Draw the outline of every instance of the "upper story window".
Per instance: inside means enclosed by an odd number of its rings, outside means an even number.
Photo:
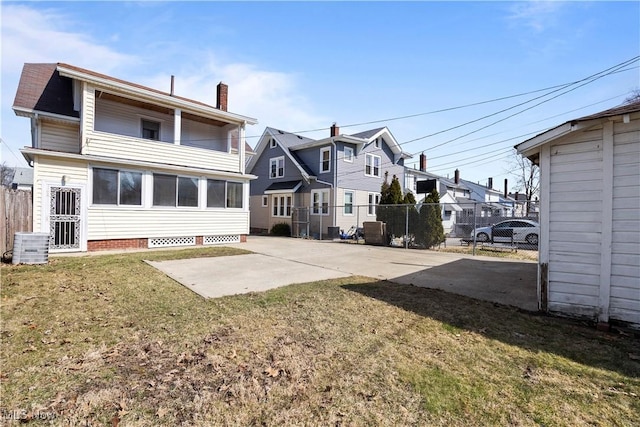
[[[276,148],[277,144],[275,139],[274,138],[270,138],[269,143],[270,148]]]
[[[284,155],[279,157],[270,159],[270,175],[269,175],[271,179],[284,177],[284,167],[285,169],[284,160]]]
[[[375,148],[381,148],[381,138],[377,138],[374,140],[374,144]]]
[[[330,172],[331,164],[331,148],[329,147],[325,147],[327,148],[322,148],[320,152],[320,172],[323,173]]]
[[[156,140],[156,141],[160,140],[160,122],[158,122],[146,119],[141,119],[141,134],[144,139]]]
[[[344,161],[347,162],[353,162],[354,152],[353,148],[345,146],[343,151],[344,155]]]
[[[93,168],[93,204],[112,205],[128,205],[141,206],[142,202],[142,173],[138,172],[113,170],[114,169]]]
[[[366,154],[365,161],[365,176],[380,177],[381,157],[376,155],[370,154]]]

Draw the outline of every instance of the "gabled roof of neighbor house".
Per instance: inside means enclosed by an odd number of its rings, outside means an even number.
[[[19,115],[28,115],[38,112],[70,117],[79,117],[79,113],[73,109],[73,84],[72,79],[88,82],[102,88],[111,89],[119,93],[127,94],[133,98],[173,108],[186,109],[204,117],[221,120],[230,123],[236,123],[257,124],[256,119],[221,110],[202,102],[186,98],[144,86],[64,63],[49,63],[41,64],[25,63],[13,105],[14,112]]]
[[[270,127],[266,127],[256,147],[255,152],[256,153],[250,160],[247,166],[247,171],[250,172],[266,148],[268,148],[271,139],[275,140],[277,145],[281,147],[282,151],[299,170],[303,177],[307,180],[314,176],[313,173],[301,164],[298,159],[291,151],[291,147],[301,144],[305,144],[316,141],[306,137]]]
[[[255,150],[256,154],[250,161],[246,170],[251,171],[258,159],[269,144],[269,141],[272,137],[299,170],[305,179],[314,177],[313,173],[303,164],[299,160],[294,151],[315,147],[319,147],[324,146],[336,141],[341,141],[363,145],[372,141],[382,135],[386,136],[385,140],[397,158],[408,158],[413,157],[409,154],[404,152],[391,133],[386,127],[369,130],[352,135],[340,135],[317,140],[289,132],[269,127],[267,127],[260,139]]]
[[[525,152],[536,148],[549,142],[573,132],[584,129],[584,125],[590,126],[589,122],[596,121],[613,117],[640,112],[640,100],[609,109],[590,115],[568,121],[560,125],[548,130],[520,143],[515,146],[516,150],[521,154]]]

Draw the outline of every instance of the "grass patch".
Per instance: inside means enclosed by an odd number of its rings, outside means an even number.
[[[22,414],[36,424],[49,414],[60,425],[202,425],[256,424],[353,425],[634,425],[640,412],[640,344],[633,337],[598,332],[577,323],[530,314],[438,291],[356,277],[289,286],[265,292],[205,300],[142,261],[242,254],[242,250],[215,248],[77,257],[53,257],[46,266],[3,266],[1,296],[2,340],[0,377],[3,413]]]

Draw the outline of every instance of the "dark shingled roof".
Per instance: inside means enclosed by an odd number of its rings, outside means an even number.
[[[366,139],[370,138],[384,128],[376,128],[351,135],[349,136]]]
[[[73,117],[79,117],[79,112],[73,110],[72,80],[65,77],[61,77],[56,70],[58,64],[30,64],[28,63],[24,65],[13,106],[25,109],[46,112]]]
[[[574,120],[575,121],[583,121],[601,118],[603,118],[632,113],[640,111],[640,100],[616,107],[597,113]]]
[[[292,190],[297,186],[301,184],[300,180],[296,181],[289,181],[277,182],[273,183],[268,187],[264,190],[267,191],[290,190]]]

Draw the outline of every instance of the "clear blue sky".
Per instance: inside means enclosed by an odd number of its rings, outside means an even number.
[[[389,119],[466,105],[577,81],[640,55],[640,2],[153,2],[1,2],[2,52],[1,118],[2,160],[11,165],[26,166],[18,148],[30,144],[29,119],[16,117],[11,108],[22,65],[26,62],[63,62],[167,91],[174,74],[176,94],[214,104],[215,86],[221,80],[229,85],[229,111],[257,118],[260,123],[248,129],[249,142],[253,147],[267,125],[292,132],[321,129],[304,135],[312,137],[326,137],[330,125],[336,121],[343,133],[353,133],[386,125],[408,153],[428,155],[428,169],[445,177],[460,168],[462,178],[483,183],[491,176],[499,189],[513,164],[508,149],[527,138],[566,121],[619,105],[631,91],[640,88],[638,60],[621,71],[580,87],[511,118],[506,117],[564,92],[560,91],[494,116],[474,121],[549,92],[538,92],[497,102],[397,120]],[[380,120],[377,124],[346,126]]]

